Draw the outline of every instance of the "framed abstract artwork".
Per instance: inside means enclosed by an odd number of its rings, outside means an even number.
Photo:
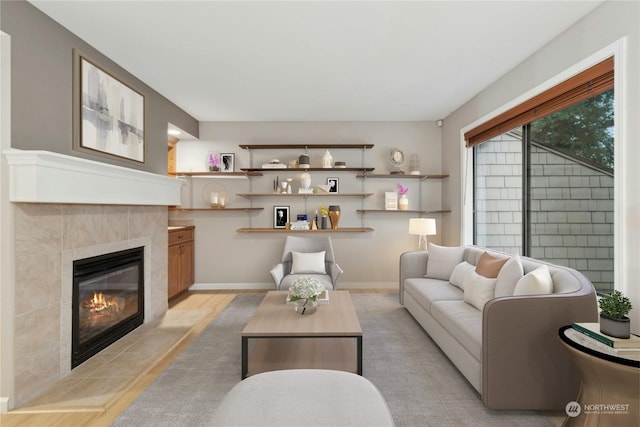
[[[115,157],[138,163],[145,163],[146,146],[145,141],[145,97],[137,91],[100,66],[94,61],[81,54],[78,50],[74,50],[74,149],[108,157]]]
[[[222,153],[221,156],[221,171],[224,172],[234,172],[235,166],[235,154],[233,153]]]

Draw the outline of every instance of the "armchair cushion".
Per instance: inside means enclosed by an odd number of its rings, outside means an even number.
[[[326,274],[325,263],[325,257],[326,251],[319,252],[307,253],[292,251],[292,259],[291,274],[299,274],[303,273],[316,274]]]

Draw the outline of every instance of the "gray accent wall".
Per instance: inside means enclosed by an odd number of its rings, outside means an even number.
[[[198,121],[114,62],[50,18],[26,1],[14,1],[1,1],[2,13],[0,17],[0,29],[11,36],[12,56],[12,148],[31,150],[45,150],[162,174],[167,174],[167,126],[169,122],[197,137],[199,133]],[[73,72],[73,48],[78,49],[121,80],[143,94],[146,102],[146,164],[143,165],[73,150],[72,104]]]

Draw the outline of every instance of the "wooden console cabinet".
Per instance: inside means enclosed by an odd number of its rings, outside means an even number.
[[[168,234],[168,298],[170,299],[188,289],[189,286],[193,284],[195,279],[194,258],[194,242],[195,226],[186,226],[184,227],[169,227]]]

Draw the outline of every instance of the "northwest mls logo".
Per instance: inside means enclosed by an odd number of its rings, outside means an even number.
[[[574,401],[570,401],[567,405],[566,404],[565,411],[568,417],[576,417],[580,415],[581,411],[581,407],[579,403]]]

